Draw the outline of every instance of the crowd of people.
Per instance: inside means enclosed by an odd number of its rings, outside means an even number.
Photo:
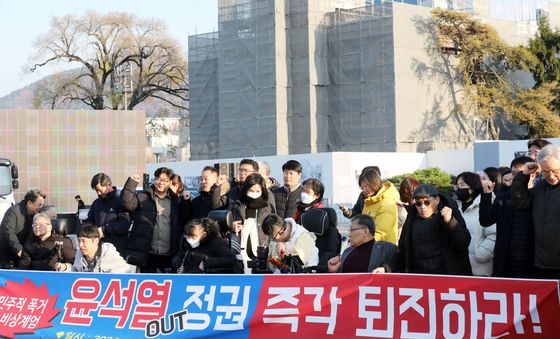
[[[361,192],[353,207],[339,206],[343,216],[351,220],[347,237],[349,246],[343,250],[335,209],[323,205],[324,184],[314,177],[302,182],[303,167],[298,161],[291,160],[282,165],[283,185],[270,176],[269,164],[245,158],[240,162],[237,178],[230,180],[211,166],[202,168],[197,195],[185,190],[181,177],[168,168],[162,167],[155,170],[153,183],[146,190],[138,189],[143,180],[139,174],[130,176],[119,193],[107,173],[97,173],[92,177],[91,186],[98,196],[92,203],[86,220],[74,235],[67,235],[60,229],[53,205],[45,205],[46,195],[38,189],[28,191],[22,200],[7,211],[0,225],[0,268],[39,270],[120,273],[233,273],[366,272],[379,273],[394,272],[431,274],[560,279],[560,210],[554,207],[560,205],[560,147],[541,139],[529,141],[527,153],[512,160],[509,167],[489,167],[478,173],[462,172],[454,180],[454,192],[447,194],[430,184],[409,176],[397,185],[382,179],[378,166],[369,166],[363,169],[358,181]]]

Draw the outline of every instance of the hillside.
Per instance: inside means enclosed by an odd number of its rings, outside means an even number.
[[[0,98],[0,109],[33,109],[34,92],[43,82],[47,82],[51,79],[66,73],[71,74],[79,71],[75,69],[66,71],[43,77],[43,78]],[[166,112],[162,115],[172,117],[181,115],[177,110],[164,102],[159,100],[149,99],[134,108],[136,109],[146,111],[146,116],[152,116],[161,115],[161,112]],[[72,103],[60,108],[62,109],[89,109],[89,106],[79,102],[74,102]]]

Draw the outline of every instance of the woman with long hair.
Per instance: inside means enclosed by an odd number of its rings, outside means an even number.
[[[463,172],[456,177],[454,189],[457,202],[465,220],[467,228],[471,235],[471,241],[469,247],[469,257],[471,264],[473,275],[480,276],[491,276],[492,272],[492,263],[494,252],[494,248],[496,237],[496,224],[489,227],[482,227],[479,221],[479,209],[481,194],[483,191],[480,175],[470,172]]]
[[[257,247],[268,244],[268,238],[264,233],[262,229],[262,221],[269,215],[275,213],[274,206],[268,202],[268,192],[264,178],[260,175],[255,173],[248,176],[241,188],[239,198],[232,205],[233,222],[232,233],[232,242],[237,241],[242,248],[241,253],[246,272],[248,272],[247,262],[257,254]]]
[[[381,240],[390,242],[396,245],[398,237],[398,218],[397,203],[400,199],[399,193],[391,182],[383,182],[378,171],[363,171],[359,178],[359,184],[364,196],[364,207],[362,213],[371,216],[374,220],[376,225],[375,234],[375,240],[379,241]]]

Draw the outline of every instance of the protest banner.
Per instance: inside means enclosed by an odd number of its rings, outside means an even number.
[[[222,275],[120,274],[71,273],[0,270],[0,336],[11,338],[120,338],[175,338],[217,336],[232,338],[290,338],[314,336],[338,338],[360,337],[369,338],[442,338],[525,337],[556,338],[560,332],[560,308],[558,280],[531,280],[401,274]]]

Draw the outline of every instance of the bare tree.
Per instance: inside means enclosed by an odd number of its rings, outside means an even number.
[[[60,108],[66,104],[68,100],[68,95],[67,87],[71,84],[73,79],[71,75],[66,72],[61,72],[48,77],[40,82],[37,88],[34,89],[33,94],[33,108],[37,109],[44,108],[53,109]]]
[[[48,32],[37,39],[33,44],[37,51],[29,68],[31,72],[48,65],[67,61],[81,66],[81,71],[64,86],[64,94],[65,100],[81,102],[95,109],[132,109],[148,98],[162,100],[176,108],[187,109],[188,86],[186,80],[186,62],[179,44],[168,36],[165,25],[161,21],[153,20],[141,20],[130,14],[114,12],[104,15],[89,11],[84,17],[70,16],[54,17]],[[130,87],[123,90],[123,84],[117,82],[116,70],[125,65],[132,67],[129,75]]]

